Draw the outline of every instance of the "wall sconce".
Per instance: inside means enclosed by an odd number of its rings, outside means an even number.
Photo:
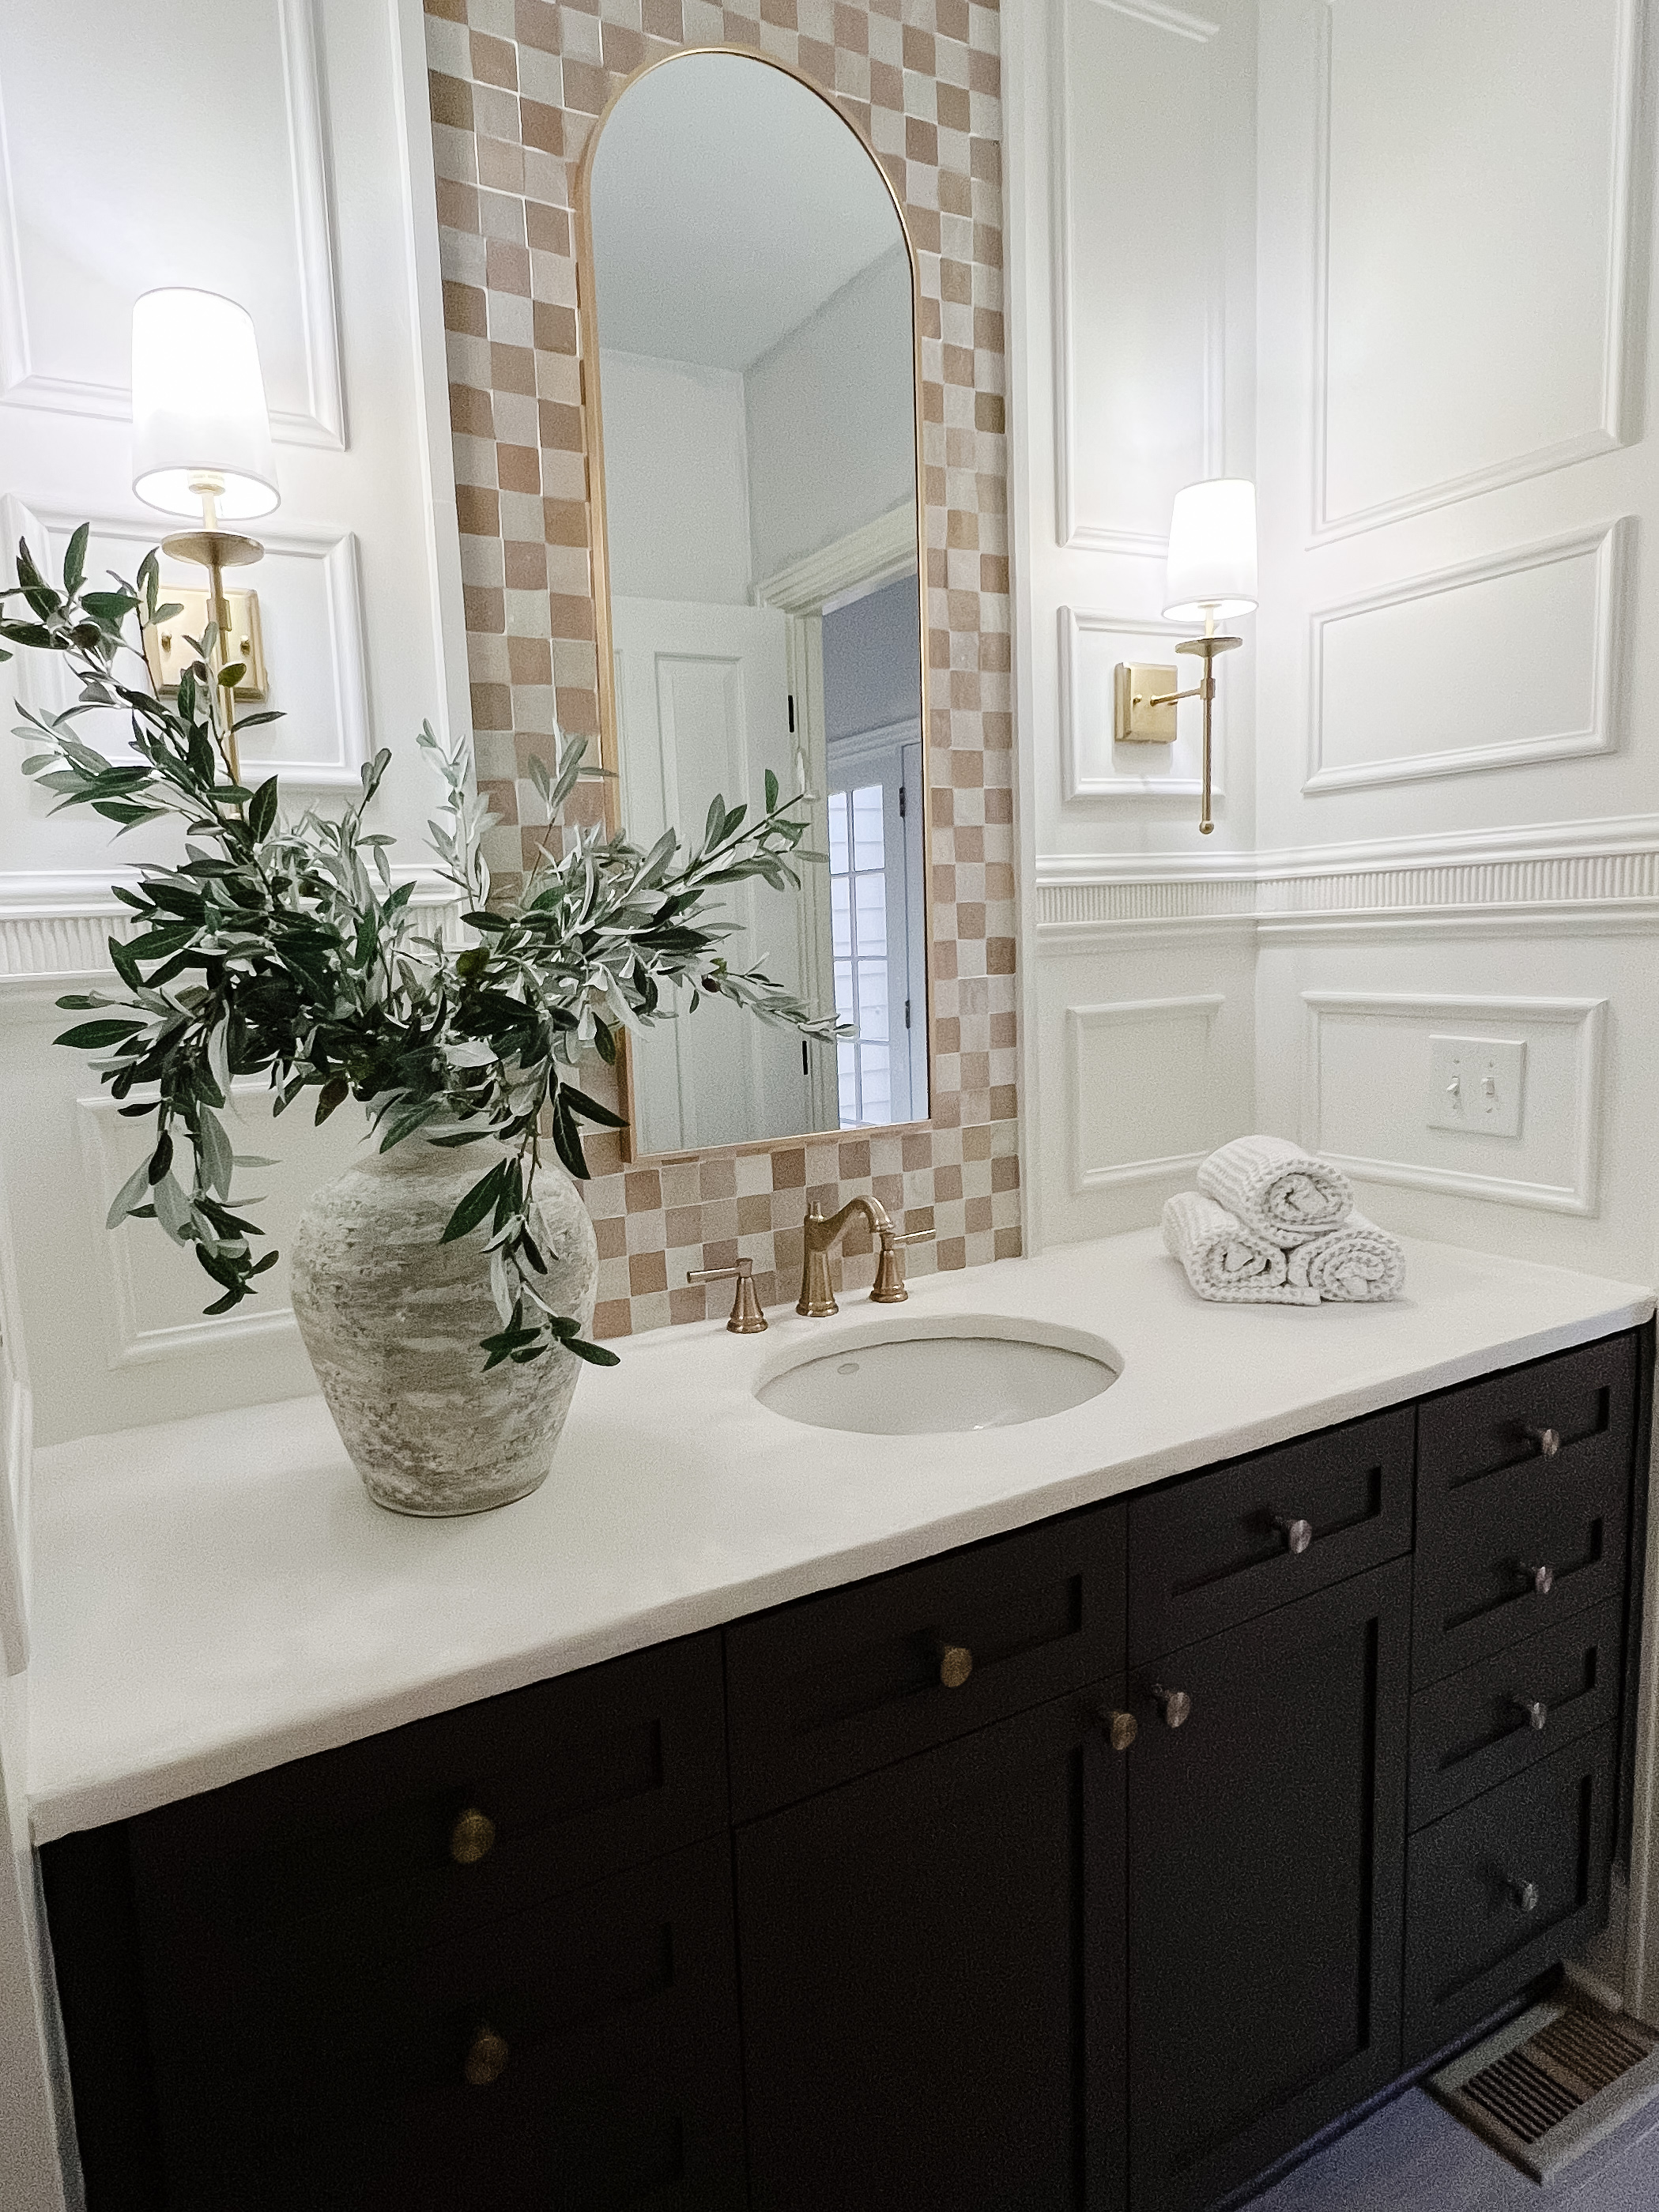
[[[176,687],[179,671],[191,657],[184,638],[200,635],[210,618],[216,628],[214,673],[238,660],[246,672],[234,687],[236,699],[262,699],[266,688],[257,599],[253,592],[225,592],[222,571],[258,562],[264,550],[259,543],[220,525],[269,514],[279,502],[267,407],[253,325],[246,310],[228,299],[193,289],[169,288],[147,292],[134,303],[132,345],[133,489],[141,501],[167,514],[200,516],[201,528],[163,538],[162,551],[208,569],[208,591],[177,592],[185,607],[161,635],[146,630],[145,652],[156,690]],[[224,701],[233,775],[240,776],[234,735],[233,700]]]
[[[1175,688],[1179,679],[1176,667],[1119,664],[1114,672],[1114,742],[1169,744],[1176,741],[1176,702],[1198,697],[1203,704],[1201,834],[1212,833],[1212,715],[1215,690],[1213,665],[1216,655],[1242,645],[1239,636],[1217,634],[1219,621],[1254,611],[1257,605],[1255,489],[1249,480],[1221,478],[1188,485],[1177,493],[1173,507],[1168,556],[1165,619],[1203,623],[1203,635],[1176,643],[1176,652],[1201,658],[1204,670],[1199,684],[1183,692]]]

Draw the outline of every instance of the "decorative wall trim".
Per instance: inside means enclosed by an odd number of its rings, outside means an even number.
[[[112,896],[112,884],[137,884],[137,870],[103,873],[0,873],[0,1006],[9,997],[34,995],[49,1003],[58,985],[111,975],[106,948],[109,935],[125,931],[131,912]],[[393,866],[393,883],[415,882],[411,909],[425,921],[427,931],[453,943],[459,938],[460,896],[434,869]]]
[[[356,534],[325,526],[261,526],[261,542],[268,553],[317,563],[320,568],[327,622],[328,667],[334,696],[337,741],[331,759],[300,760],[243,756],[244,771],[255,781],[276,774],[287,789],[356,789],[372,750],[364,612]],[[67,534],[83,520],[90,520],[94,536],[132,547],[136,562],[159,541],[157,521],[131,514],[85,514],[8,494],[0,499],[0,523],[9,546],[21,536],[31,538],[44,556],[48,533]],[[72,692],[58,668],[27,658],[14,664],[19,698],[41,712],[60,711],[72,703]]]
[[[24,1672],[29,1658],[28,1616],[33,1463],[33,1398],[22,1366],[21,1322],[11,1254],[0,1221],[0,1674],[15,1675]]]
[[[1079,701],[1082,689],[1081,640],[1087,635],[1103,635],[1181,641],[1191,627],[1162,619],[1120,616],[1062,605],[1058,610],[1060,724],[1065,798],[1067,801],[1198,794],[1202,787],[1199,777],[1168,775],[1090,774],[1085,766]],[[1215,716],[1213,793],[1224,796],[1225,708]],[[1137,752],[1164,753],[1165,748],[1135,747]]]
[[[1135,532],[1085,520],[1079,514],[1075,476],[1077,368],[1072,314],[1073,263],[1070,170],[1071,138],[1066,89],[1068,28],[1074,0],[1052,0],[1049,75],[1051,193],[1053,211],[1052,337],[1055,391],[1054,416],[1056,541],[1060,547],[1163,559],[1168,555],[1168,534]],[[1224,439],[1224,337],[1221,315],[1213,297],[1206,335],[1203,475],[1218,475]],[[1155,0],[1094,0],[1109,11],[1202,45],[1218,34],[1220,25]]]
[[[1308,991],[1301,994],[1305,1009],[1301,1140],[1305,1147],[1366,1181],[1583,1217],[1595,1216],[1599,1207],[1599,1160],[1606,1000]],[[1345,1154],[1326,1144],[1322,1126],[1320,1034],[1322,1019],[1330,1015],[1388,1019],[1403,1015],[1433,1020],[1559,1025],[1577,1030],[1571,1183],[1546,1184],[1521,1178]]]
[[[1204,1023],[1206,1053],[1210,1047],[1214,1020],[1225,1001],[1222,994],[1208,994],[1163,999],[1108,1002],[1066,1007],[1066,1018],[1073,1194],[1158,1182],[1195,1168],[1212,1148],[1207,1143],[1192,1150],[1157,1157],[1146,1156],[1106,1165],[1089,1165],[1083,1158],[1082,1138],[1086,1107],[1084,1040],[1097,1030],[1198,1019]]]
[[[1659,816],[1260,854],[1058,855],[1038,858],[1035,902],[1040,943],[1052,947],[1157,926],[1185,930],[1224,923],[1268,936],[1349,933],[1647,933],[1659,929]]]
[[[1310,617],[1309,751],[1304,793],[1368,787],[1486,771],[1614,750],[1620,743],[1618,684],[1621,623],[1634,519],[1626,517],[1395,583],[1383,589],[1315,611]],[[1328,764],[1325,759],[1325,635],[1330,627],[1385,608],[1424,601],[1473,586],[1583,558],[1595,555],[1596,579],[1593,640],[1593,686],[1589,720],[1581,729],[1546,733],[1500,745],[1468,745],[1431,754],[1390,756],[1350,764]]]
[[[1637,191],[1641,167],[1635,157],[1640,89],[1638,0],[1620,0],[1618,78],[1613,168],[1608,182],[1610,222],[1601,408],[1597,426],[1573,438],[1461,475],[1360,511],[1338,516],[1329,512],[1328,476],[1329,325],[1329,208],[1332,108],[1331,17],[1336,0],[1316,9],[1315,360],[1313,379],[1313,499],[1310,544],[1323,544],[1438,508],[1498,487],[1533,478],[1625,444],[1628,436],[1633,362],[1639,335],[1632,312],[1632,246],[1637,226]]]
[[[271,410],[272,436],[286,444],[343,450],[346,433],[337,320],[324,103],[313,0],[276,0],[283,57],[283,88],[288,125],[308,403],[306,410]],[[0,88],[0,404],[119,420],[131,417],[131,388],[36,374],[32,365],[14,192],[4,132],[3,90]]]
[[[793,615],[827,611],[828,601],[860,587],[866,590],[916,570],[918,548],[916,513],[914,502],[906,501],[861,527],[798,560],[753,587],[752,596],[755,605],[775,607]]]

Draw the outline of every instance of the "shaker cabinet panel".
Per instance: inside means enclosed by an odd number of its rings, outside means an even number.
[[[1123,1518],[1121,1506],[1106,1505],[1061,1518],[736,1624],[726,1632],[733,1818],[742,1820],[971,1731],[1121,1669],[1123,1646]]]
[[[1181,1652],[1130,1678],[1141,1734],[1125,1761],[1128,1774],[1129,2090],[1131,2212],[1198,2212],[1389,2081],[1399,2069],[1401,1872],[1405,1833],[1409,1563],[1402,1559]],[[1190,1702],[1177,1727],[1161,1716],[1154,1689]]]
[[[1071,1696],[753,1824],[736,1838],[743,2018],[753,2212],[1116,2212],[1122,2201],[1123,1811],[1126,1755],[1113,1751],[1097,1713],[1121,1702],[1119,1689]]]
[[[1405,1407],[1237,1461],[1128,1502],[1128,1657],[1138,1665],[1409,1552],[1412,1540],[1413,1408]]]

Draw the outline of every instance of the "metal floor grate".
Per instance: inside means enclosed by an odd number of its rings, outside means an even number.
[[[1545,2182],[1659,2092],[1659,2035],[1632,2019],[1607,2014],[1581,2001],[1540,2004],[1433,2076],[1430,2085],[1450,2110],[1534,2179]]]

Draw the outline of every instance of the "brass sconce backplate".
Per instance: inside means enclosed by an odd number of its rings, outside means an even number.
[[[200,638],[210,619],[208,591],[180,586],[169,582],[161,586],[166,599],[180,604],[182,611],[156,629],[145,628],[143,642],[151,678],[158,694],[176,691],[180,673],[195,656],[187,639]],[[232,590],[226,592],[231,632],[221,659],[245,663],[245,675],[235,684],[234,696],[236,702],[263,702],[268,695],[257,592]]]
[[[1114,744],[1173,744],[1176,738],[1176,708],[1170,696],[1179,688],[1175,667],[1118,664],[1114,672]],[[1162,699],[1164,703],[1152,705],[1153,699]]]

